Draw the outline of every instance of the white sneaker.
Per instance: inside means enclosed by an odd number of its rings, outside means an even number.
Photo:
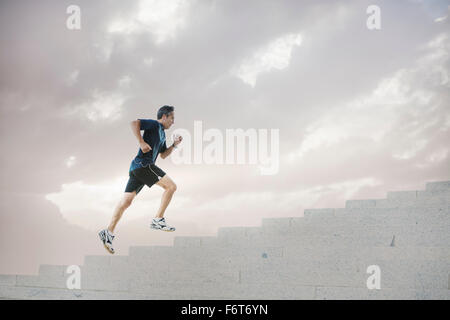
[[[112,242],[115,236],[114,235],[110,233],[108,229],[104,229],[99,232],[99,233],[100,240],[102,241],[105,248],[109,253],[114,254],[114,249],[112,246]]]
[[[151,223],[150,227],[157,230],[160,230],[168,232],[172,232],[176,230],[175,227],[170,226],[166,224],[165,218],[164,217],[162,218],[153,218]]]

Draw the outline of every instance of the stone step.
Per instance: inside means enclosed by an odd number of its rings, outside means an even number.
[[[142,268],[134,265],[122,270],[121,274],[127,274],[128,290],[133,291],[145,291],[156,285],[172,283],[179,284],[206,283],[210,282],[223,283],[283,283],[288,284],[294,281],[297,285],[315,285],[365,287],[368,276],[367,270],[369,266],[375,265],[380,267],[384,287],[395,288],[429,288],[440,289],[448,287],[448,278],[450,267],[448,262],[429,260],[384,260],[374,257],[362,259],[316,260],[311,261],[300,257],[288,257],[290,258],[257,259],[243,260],[239,263],[230,263],[226,261],[219,261],[215,260],[198,262],[194,260],[189,263],[167,265],[167,271],[157,276],[153,272],[145,273]],[[107,272],[105,278],[98,284],[102,286],[83,288],[88,289],[105,290],[104,282],[115,282],[116,278],[110,276]],[[122,284],[120,288],[126,288]]]
[[[121,268],[109,266],[109,267],[102,266],[88,265],[80,266],[81,272],[81,289],[86,290],[98,290],[120,292],[122,291],[127,292],[129,291],[129,278],[134,275],[127,272],[120,272],[123,270],[125,271],[131,269],[125,266]],[[154,271],[149,270],[152,274]],[[162,273],[161,276],[165,276]]]
[[[336,234],[308,236],[291,234],[269,235],[253,234],[232,238],[206,238],[202,239],[195,245],[204,247],[211,246],[228,246],[238,244],[243,247],[250,246],[265,246],[269,245],[278,246],[286,246],[299,245],[297,246],[320,245],[326,246],[335,245],[340,245],[353,246],[357,245],[364,246],[395,246],[399,247],[410,246],[438,246],[443,247],[450,246],[449,238],[450,234],[401,234],[381,233],[343,235]],[[183,243],[185,238],[181,237],[175,240],[176,245],[185,247],[192,246],[192,240],[187,243]]]
[[[106,278],[114,276],[111,269],[117,266],[125,266],[129,256],[105,256],[101,255],[95,256],[91,255],[85,257],[85,265],[80,265],[81,285],[84,289],[98,288],[97,283],[99,279],[107,277]],[[41,265],[39,269],[39,275],[31,275],[17,276],[18,278],[17,285],[25,287],[46,287],[67,289],[67,281],[70,276],[74,274],[69,268],[69,265]],[[104,285],[106,289],[113,288],[120,291],[123,282],[120,276],[113,282],[108,282]],[[90,284],[94,281],[94,285]]]
[[[301,225],[277,230],[275,229],[262,229],[260,233],[262,238],[264,235],[273,236],[283,236],[288,235],[313,238],[317,236],[322,237],[333,236],[337,235],[354,237],[359,235],[366,238],[371,237],[375,237],[383,235],[410,236],[413,232],[424,237],[429,237],[435,239],[440,238],[450,240],[448,236],[450,228],[450,225],[443,226],[438,224],[430,225],[409,224],[401,226],[397,225],[382,224],[376,225],[363,225],[356,223],[350,223],[346,225],[321,225],[313,228],[310,226]],[[240,239],[245,239],[247,235],[242,235]],[[226,238],[225,235],[218,239]],[[255,232],[252,236],[256,236]]]
[[[417,196],[418,190],[413,190],[411,191],[389,191],[388,190],[386,199],[395,199],[406,200],[417,199]]]
[[[112,256],[108,254],[109,255],[104,254],[106,255],[86,255],[84,258],[84,264],[82,265],[88,266],[93,265],[100,266],[104,266],[106,267],[111,265],[111,260]]]
[[[438,181],[436,182],[430,182],[426,184],[426,190],[434,191],[439,190],[449,190],[450,192],[450,181]]]
[[[239,234],[248,233],[248,234],[261,232],[270,234],[271,233],[307,232],[311,233],[322,232],[329,232],[333,230],[349,230],[371,228],[378,228],[382,231],[392,227],[405,228],[417,228],[428,229],[432,227],[438,227],[450,229],[450,213],[447,217],[441,218],[437,216],[446,214],[444,213],[435,213],[427,216],[423,215],[418,217],[405,215],[399,216],[383,214],[375,215],[347,215],[339,218],[335,215],[325,216],[319,214],[313,217],[307,217],[284,219],[265,219],[259,230],[251,227],[245,231],[234,229],[230,227],[219,230],[221,237],[226,234],[232,232]]]
[[[374,247],[354,246],[351,251],[347,246],[338,246],[334,245],[330,247],[326,246],[287,246],[283,245],[278,247],[272,245],[256,247],[247,247],[238,245],[221,247],[174,247],[169,250],[157,252],[148,247],[142,247],[138,248],[134,247],[129,251],[133,254],[128,258],[128,263],[134,265],[142,265],[147,266],[154,263],[158,265],[164,265],[175,264],[187,262],[189,263],[218,260],[223,261],[247,261],[251,259],[258,259],[288,258],[291,256],[307,256],[313,260],[318,260],[332,256],[339,258],[351,255],[355,258],[366,257],[383,257],[386,259],[411,259],[422,260],[424,259],[444,261],[450,261],[450,247]]]
[[[328,257],[336,257],[336,259],[350,254],[356,257],[381,257],[385,259],[400,259],[398,260],[411,259],[422,260],[424,259],[442,261],[450,261],[450,247],[432,247],[408,246],[399,248],[397,247],[387,247],[355,246],[350,250],[347,246],[339,246],[335,245],[329,246],[277,246],[267,246],[252,247],[238,246],[216,247],[170,247],[171,250],[157,252],[146,246],[138,247],[130,247],[130,252],[129,263],[134,264],[144,264],[153,261],[158,261],[162,264],[167,264],[178,261],[189,261],[193,260],[200,261],[208,261],[214,258],[218,260],[231,259],[268,259],[295,256],[307,257],[312,260],[320,260]]]
[[[407,288],[448,289],[448,280],[450,264],[432,261],[397,261],[373,259],[354,261],[345,260],[313,261],[302,259],[293,259],[282,264],[273,261],[265,263],[247,264],[240,269],[240,282],[245,283],[283,283],[293,285],[336,286],[358,287],[367,288],[367,279],[372,275],[368,273],[368,266],[379,266],[382,288]]]
[[[423,190],[401,191],[388,191],[387,194],[387,199],[412,200],[410,199],[423,199],[437,197],[447,197],[450,193],[450,189],[438,189],[436,190]]]
[[[379,290],[375,289],[369,290],[365,288],[337,287],[331,287],[327,286],[323,287],[316,287],[315,298],[317,300],[450,300],[450,290],[442,289],[418,289],[414,290],[408,289],[389,289],[382,288]]]
[[[240,249],[223,247],[217,248],[189,247],[190,248],[182,247],[170,247],[166,250],[155,250],[151,247],[145,246],[138,247],[130,247],[130,255],[129,259],[130,263],[139,263],[140,259],[154,259],[158,261],[165,261],[170,262],[176,259],[184,260],[197,259],[195,260],[209,259],[212,257],[217,257],[218,259],[231,258],[260,258],[264,253],[273,257],[282,257],[284,248],[282,247],[274,247],[270,246],[245,248]]]
[[[142,272],[135,272],[130,279],[129,286],[129,290],[132,292],[151,292],[152,288],[171,284],[174,291],[180,286],[192,286],[207,283],[214,283],[218,284],[225,283],[239,283],[239,270],[237,267],[229,268],[214,268],[209,264],[204,265],[199,265],[195,268],[178,268],[172,265],[162,276],[157,276],[150,272],[146,273]],[[137,265],[135,270],[141,270]]]
[[[40,265],[39,271],[39,275],[17,275],[16,282],[16,286],[31,287],[41,287],[62,288],[66,288],[66,277],[65,273],[66,267],[59,265]]]
[[[123,289],[124,279],[120,274],[116,274],[111,265],[107,266],[103,264],[104,260],[100,259],[92,259],[89,265],[85,266],[85,265],[78,266],[80,269],[80,276],[81,287],[88,290],[93,288],[98,289],[98,282],[107,279],[114,279],[114,281],[103,281],[102,286],[106,289],[99,289],[102,290],[107,290],[120,291]],[[39,275],[17,275],[16,286],[25,287],[58,288],[63,289],[67,289],[67,281],[73,274],[73,272],[69,272],[68,265],[41,265],[39,271]],[[99,262],[99,265],[92,264],[94,260]]]
[[[273,219],[280,219],[281,222],[294,218],[304,218],[303,220],[310,218],[324,217],[329,218],[334,217],[341,218],[352,217],[350,218],[367,217],[372,218],[383,217],[383,219],[405,219],[409,218],[418,219],[425,219],[429,217],[440,219],[448,219],[450,216],[450,202],[449,204],[433,207],[417,208],[419,207],[403,208],[334,208],[312,209],[305,209],[303,217],[268,218],[263,218],[262,223],[263,227]]]
[[[354,229],[377,228],[381,230],[385,230],[392,227],[415,228],[428,229],[431,227],[446,227],[450,232],[450,208],[428,208],[425,210],[417,208],[412,209],[390,209],[391,211],[386,212],[382,209],[367,209],[346,209],[342,210],[338,209],[331,210],[321,209],[315,209],[312,214],[310,210],[305,217],[277,218],[273,218],[263,219],[261,228],[262,232],[271,233],[308,232],[308,233],[325,232],[329,232],[335,230],[346,230],[353,231]],[[226,233],[228,228],[224,228],[219,232],[222,234]],[[249,230],[246,232],[253,232]],[[398,211],[403,210],[403,212]]]
[[[176,247],[181,247],[185,248],[190,247],[203,247],[213,243],[216,243],[218,239],[217,236],[176,236],[174,239],[173,246]]]
[[[172,292],[172,295],[154,295],[134,293],[125,292],[121,291],[117,292],[113,291],[87,290],[72,289],[74,290],[53,288],[35,287],[11,286],[0,286],[0,299],[41,300],[138,300],[161,299],[165,300],[174,299],[183,299],[184,297]]]
[[[17,276],[15,275],[0,275],[0,286],[15,286],[16,284],[16,280]]]
[[[219,259],[213,256],[209,259],[196,259],[202,254],[198,250],[198,256],[191,255],[184,259],[168,259],[159,263],[160,268],[149,268],[147,262],[155,261],[159,257],[149,256],[143,258],[138,264],[131,260],[129,265],[120,267],[100,268],[89,267],[82,269],[82,290],[96,290],[146,292],[156,285],[165,284],[186,284],[216,282],[239,283],[267,282],[288,283],[292,281],[291,277],[296,277],[296,284],[303,285],[320,285],[331,286],[342,285],[355,287],[365,286],[365,282],[360,282],[368,277],[366,270],[369,265],[378,265],[381,269],[382,275],[387,287],[394,288],[408,287],[415,288],[420,284],[420,288],[448,288],[448,276],[450,272],[450,262],[445,260],[409,259],[401,260],[387,256],[380,256],[356,255],[349,251],[345,256],[339,257],[333,256],[318,260],[296,255],[292,255],[285,257],[271,257],[236,258],[232,257]],[[271,277],[271,279],[261,280],[261,278]]]
[[[325,260],[329,261],[335,259],[336,263],[352,264],[362,261],[368,261],[372,264],[379,260],[386,260],[396,263],[400,261],[409,261],[413,267],[425,260],[434,261],[434,263],[443,263],[450,264],[450,248],[422,248],[418,247],[401,249],[393,247],[369,247],[351,251],[347,248],[310,247],[301,249],[297,247],[281,248],[268,247],[264,248],[192,248],[185,250],[178,248],[166,252],[144,251],[136,253],[129,258],[129,264],[97,268],[83,268],[83,274],[90,272],[89,279],[94,278],[93,274],[99,274],[96,276],[110,277],[114,274],[129,275],[143,273],[147,270],[153,270],[147,281],[151,284],[161,280],[161,275],[172,278],[171,273],[179,274],[187,271],[192,272],[198,272],[206,267],[207,272],[213,270],[217,272],[222,269],[227,270],[239,268],[245,265],[252,265],[267,262],[285,265],[300,260],[303,265],[312,263],[318,268],[317,262],[321,263]],[[83,288],[107,290],[104,286],[99,288],[97,283],[93,288],[88,281],[83,283]],[[124,283],[118,283],[115,288],[124,288]],[[110,282],[117,283],[113,278]],[[192,280],[190,275],[187,279]]]
[[[444,193],[432,196],[423,196],[420,198],[404,199],[400,198],[382,199],[373,199],[347,200],[345,208],[372,208],[377,207],[381,208],[414,207],[430,207],[449,204],[450,202],[450,195],[448,191]]]
[[[305,259],[314,260],[337,259],[354,257],[356,259],[367,259],[374,258],[386,260],[431,260],[450,263],[450,247],[422,247],[418,246],[392,247],[373,247],[355,246],[350,249],[348,246],[338,246],[334,245],[332,246],[292,246],[283,248],[283,256],[290,257],[302,257]]]
[[[383,278],[381,278],[381,290],[370,290],[364,287],[367,280],[362,278],[364,283],[362,287],[353,287],[341,286],[337,287],[327,286],[318,286],[300,285],[296,282],[291,282],[287,285],[282,282],[270,282],[236,283],[223,282],[181,283],[176,284],[168,283],[161,283],[145,286],[140,286],[136,287],[136,293],[156,295],[168,295],[176,293],[184,297],[191,299],[299,299],[332,299],[336,297],[338,292],[331,292],[325,289],[341,288],[352,290],[361,293],[361,299],[379,299],[388,298],[392,299],[404,297],[406,299],[428,299],[448,297],[444,294],[449,290],[446,289],[422,288],[408,288],[408,286],[399,288],[393,288],[383,287]],[[323,290],[317,295],[319,289]],[[366,273],[366,277],[371,276]]]
[[[371,290],[364,288],[317,286],[301,286],[295,285],[289,286],[277,284],[262,284],[258,283],[252,284],[203,283],[199,284],[174,286],[155,286],[145,293],[130,292],[120,292],[58,289],[34,287],[20,287],[0,286],[0,299],[55,300],[97,300],[101,299],[114,300],[170,300],[174,299],[181,300],[222,300],[226,299],[247,300],[270,300],[274,299],[291,300],[300,300],[304,299],[311,300],[347,300],[351,299],[358,300],[385,300],[389,299],[402,300],[424,300],[428,299],[437,300],[450,300],[450,290],[440,289],[396,289],[384,288]]]
[[[156,286],[149,289],[153,294],[169,294],[174,291],[191,300],[219,300],[249,299],[254,300],[303,300],[346,299],[347,297],[353,299],[375,300],[382,299],[409,299],[414,300],[419,299],[423,300],[428,299],[449,299],[450,295],[450,290],[442,289],[412,289],[402,288],[398,289],[382,288],[379,290],[370,290],[366,288],[309,286],[303,286],[294,284],[287,286],[283,284],[272,283],[268,284],[262,283],[240,284],[219,283],[203,283],[198,285],[162,286]],[[359,294],[352,294],[354,292]]]
[[[286,266],[291,266],[295,267],[298,264],[320,271],[326,269],[325,265],[342,268],[363,265],[367,266],[382,263],[389,263],[389,267],[396,265],[400,265],[410,271],[416,270],[419,266],[422,268],[431,268],[431,265],[438,266],[447,273],[450,273],[450,259],[447,257],[440,259],[433,257],[426,259],[422,257],[418,258],[411,256],[401,259],[391,254],[380,255],[356,254],[352,255],[351,252],[345,252],[340,256],[333,254],[329,256],[316,256],[312,259],[298,255],[294,255],[285,257],[269,256],[270,255],[249,258],[244,256],[234,257],[214,257],[198,259],[198,256],[192,256],[187,259],[180,259],[169,261],[161,261],[160,266],[170,274],[175,273],[179,274],[185,272],[199,272],[204,269],[208,273],[212,269],[216,272],[234,269],[238,270],[246,266],[265,265],[271,265],[275,270],[279,267]],[[144,260],[137,264],[131,264],[125,268],[120,268],[121,271],[125,270],[145,270],[147,266]],[[147,260],[153,259],[157,257],[152,257]]]
[[[207,282],[238,282],[239,278],[239,272],[237,268],[211,268],[211,264],[197,265],[195,269],[187,265],[183,268],[176,264],[165,262],[150,265],[141,259],[141,263],[133,264],[131,263],[125,266],[118,266],[106,268],[101,267],[97,268],[93,266],[81,266],[81,289],[86,290],[119,291],[129,292],[130,291],[150,292],[152,287],[163,284],[171,284],[172,286],[186,284],[193,284]],[[150,258],[147,262],[151,262]]]
[[[346,235],[355,237],[358,236],[368,238],[389,235],[407,236],[414,239],[418,236],[436,239],[440,238],[449,240],[450,230],[450,224],[448,221],[438,224],[439,220],[432,222],[428,221],[428,223],[410,221],[403,225],[386,223],[382,221],[373,222],[367,219],[367,223],[363,224],[356,221],[349,221],[346,223],[334,224],[330,223],[314,224],[308,223],[300,224],[291,224],[287,226],[267,227],[259,228],[247,227],[229,227],[220,229],[218,235],[218,241],[224,239],[227,243],[229,239],[236,242],[240,241],[247,242],[251,237],[262,238],[265,236],[274,237],[297,236],[301,238],[308,237],[322,237],[338,235]]]
[[[193,300],[197,299],[206,300],[214,299],[214,300],[257,299],[314,299],[315,287],[311,286],[287,286],[283,284],[243,283],[227,282],[224,281],[220,282],[181,283],[176,284],[166,283],[162,283],[141,287],[135,287],[136,293],[157,295],[160,294],[168,295],[176,293],[188,299]]]
[[[219,228],[217,234],[217,238],[220,239],[225,237],[227,238],[237,236],[235,237],[239,237],[246,236],[252,234],[259,234],[263,231],[261,227],[247,227],[241,226],[243,227],[223,227]]]

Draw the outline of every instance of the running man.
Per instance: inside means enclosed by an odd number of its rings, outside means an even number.
[[[165,190],[162,196],[160,207],[156,215],[151,221],[150,228],[157,230],[172,232],[176,229],[166,224],[164,213],[176,189],[176,185],[168,175],[161,169],[154,164],[160,152],[163,159],[169,156],[172,152],[182,140],[181,136],[175,137],[173,144],[168,148],[166,144],[165,130],[169,129],[174,122],[174,106],[163,106],[158,110],[157,117],[158,120],[146,119],[139,119],[131,122],[132,130],[139,142],[140,147],[137,155],[131,163],[129,171],[129,179],[123,197],[115,209],[111,222],[107,229],[103,229],[99,233],[100,238],[108,252],[114,255],[114,250],[112,246],[112,242],[115,236],[114,230],[123,213],[131,204],[133,200],[140,191],[146,185],[150,188],[153,184],[157,184]],[[142,138],[140,130],[145,130]]]

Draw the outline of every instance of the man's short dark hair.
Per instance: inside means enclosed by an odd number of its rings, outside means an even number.
[[[170,113],[174,111],[174,107],[172,106],[164,105],[158,110],[157,114],[157,118],[158,120],[162,118],[163,115],[169,116]]]

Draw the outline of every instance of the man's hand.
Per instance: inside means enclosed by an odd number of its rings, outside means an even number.
[[[148,144],[144,141],[143,140],[140,144],[140,147],[143,153],[146,153],[150,151],[151,149],[150,145]]]
[[[173,145],[172,145],[166,149],[167,150],[161,153],[161,157],[164,159],[171,154],[174,149],[182,141],[182,137],[179,135],[175,135],[175,133],[172,137],[174,142],[173,141]]]
[[[180,135],[174,135],[173,138],[174,142],[174,146],[177,146],[180,142],[181,144],[182,138],[182,136]]]

